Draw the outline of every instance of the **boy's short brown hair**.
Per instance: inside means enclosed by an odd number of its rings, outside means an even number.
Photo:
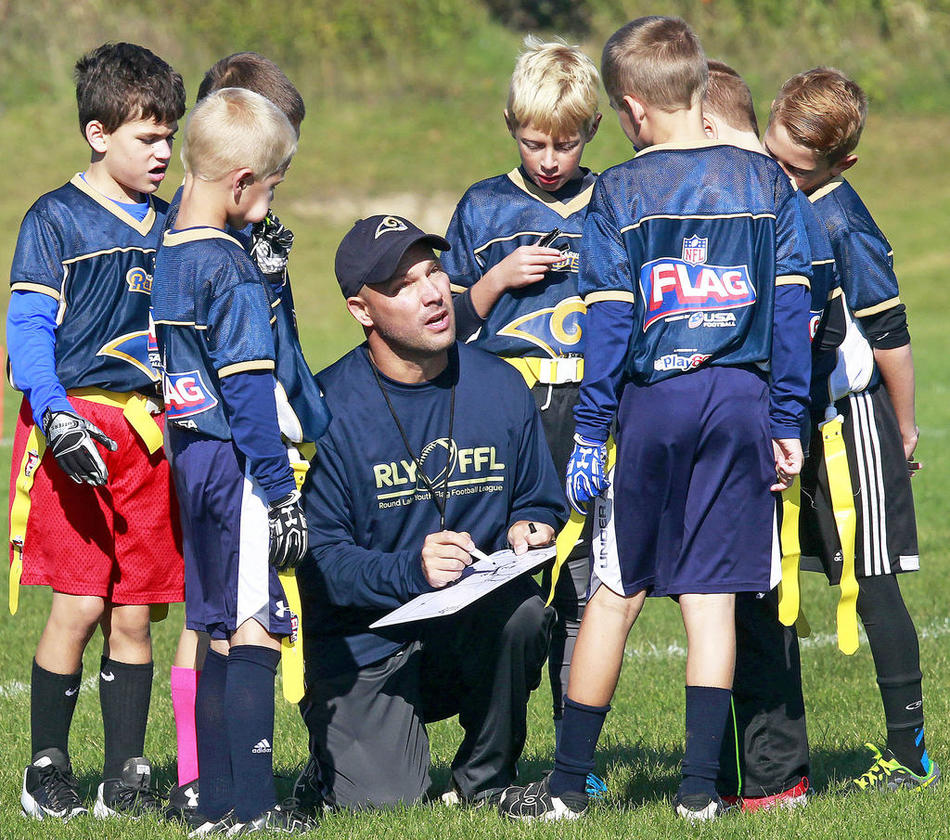
[[[683,19],[658,16],[647,16],[633,20],[615,32],[606,43],[602,55],[601,70],[604,83],[612,106],[617,107],[625,95],[632,95],[649,105],[668,111],[689,108],[700,101],[705,92],[708,76],[707,61],[699,39]]]
[[[742,78],[732,67],[718,60],[710,60],[708,64],[709,74],[708,84],[703,102],[703,109],[721,118],[729,126],[738,131],[753,131],[758,137],[759,131],[752,95],[748,86]]]
[[[84,136],[86,125],[93,120],[101,122],[106,133],[112,133],[127,121],[152,118],[158,124],[170,124],[178,120],[185,112],[185,91],[182,77],[164,61],[146,48],[131,43],[104,43],[77,60],[74,70],[80,129]]]
[[[598,112],[599,75],[595,65],[577,46],[572,46],[563,41],[544,42],[529,34],[525,39],[511,78],[507,107],[510,124],[522,127],[529,125],[553,137],[565,137],[575,133],[589,134],[595,126]]]
[[[248,89],[266,97],[283,112],[298,133],[306,112],[302,96],[279,67],[271,60],[256,52],[239,52],[221,59],[207,71],[198,89],[197,102],[216,90],[229,87]]]
[[[769,123],[780,122],[794,142],[811,150],[833,165],[852,152],[857,146],[866,121],[868,106],[867,97],[859,85],[834,68],[820,67],[799,74],[786,81],[770,108]]]

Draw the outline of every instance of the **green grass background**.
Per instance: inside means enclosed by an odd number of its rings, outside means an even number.
[[[190,103],[204,67],[223,53],[258,48],[280,61],[305,93],[309,108],[297,157],[274,208],[297,235],[291,266],[303,345],[314,371],[330,363],[361,338],[346,314],[331,269],[336,244],[355,217],[373,212],[400,211],[439,231],[468,184],[514,166],[518,158],[501,120],[509,71],[521,36],[493,19],[483,4],[461,0],[414,0],[404,3],[223,3],[213,0],[192,8],[177,0],[159,6],[92,0],[72,2],[0,0],[0,264],[9,265],[21,216],[36,196],[59,185],[89,160],[76,126],[69,82],[70,66],[80,52],[108,38],[146,42],[184,72]],[[784,77],[821,61],[855,74],[872,92],[872,113],[851,178],[892,243],[911,326],[917,372],[921,473],[915,480],[922,572],[902,577],[902,587],[919,631],[930,754],[950,772],[948,518],[950,402],[948,398],[947,349],[950,182],[947,155],[950,115],[945,42],[950,6],[863,0],[835,4],[701,1],[669,4],[693,21],[712,54],[730,60],[750,79],[761,114]],[[693,829],[673,819],[669,807],[682,755],[684,636],[675,604],[652,600],[630,638],[624,670],[598,754],[598,770],[607,778],[611,798],[579,826],[507,826],[492,814],[425,807],[325,819],[319,837],[662,837],[941,838],[950,836],[950,784],[919,795],[838,797],[841,782],[867,768],[863,742],[885,738],[880,702],[866,641],[852,658],[836,652],[833,621],[836,592],[812,575],[805,578],[804,604],[814,632],[802,651],[815,789],[821,794],[802,813],[755,815]],[[19,816],[19,786],[29,754],[29,663],[48,609],[49,593],[26,587],[18,616],[0,615],[0,838],[171,838],[182,833],[153,821],[100,823],[89,817],[64,825],[28,822]],[[174,781],[175,743],[167,676],[182,614],[174,608],[168,620],[154,627],[156,673],[147,745],[162,789]],[[95,683],[99,638],[90,644],[71,740],[73,762],[86,794],[94,794],[101,763],[102,733]],[[545,683],[532,699],[523,774],[534,779],[552,763],[551,697]],[[274,762],[284,792],[306,756],[306,736],[295,708],[279,700]],[[590,29],[578,36],[596,60],[605,33],[649,6],[590,2]],[[584,161],[598,171],[629,156],[629,147],[608,108],[601,128]],[[434,779],[444,785],[459,731],[452,720],[432,727]],[[0,469],[6,476],[18,395],[6,389]],[[169,199],[182,174],[177,163],[160,194]]]

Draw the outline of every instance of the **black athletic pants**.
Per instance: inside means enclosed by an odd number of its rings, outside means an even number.
[[[429,788],[429,749],[425,723],[457,715],[465,734],[451,765],[454,788],[468,801],[513,783],[526,735],[526,711],[530,693],[539,685],[543,664],[547,655],[553,611],[545,609],[537,584],[527,574],[504,586],[455,615],[420,623],[421,639],[393,656],[357,671],[308,680],[308,692],[300,707],[309,732],[310,750],[319,765],[320,786],[328,804],[351,808],[380,807],[420,800]],[[313,657],[320,657],[318,639],[310,647]]]

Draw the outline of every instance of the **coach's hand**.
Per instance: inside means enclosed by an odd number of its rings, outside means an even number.
[[[574,435],[575,446],[567,466],[566,489],[567,498],[572,508],[580,514],[586,514],[585,504],[606,490],[609,485],[606,475],[606,444],[589,440],[579,435]]]
[[[772,439],[776,473],[776,483],[769,488],[773,491],[781,492],[791,486],[795,477],[800,474],[803,464],[803,452],[800,440],[796,438],[789,439]]]
[[[508,529],[507,540],[516,555],[522,555],[530,548],[548,545],[554,540],[555,532],[551,526],[540,522],[533,522],[521,520],[515,523]]]
[[[429,585],[435,588],[441,588],[459,579],[466,566],[471,565],[472,561],[469,551],[475,548],[471,536],[466,532],[442,531],[430,534],[425,539],[421,556],[423,572]]]
[[[268,511],[269,533],[269,563],[278,571],[296,568],[306,552],[308,545],[308,529],[299,491],[295,490],[270,505]]]
[[[283,282],[289,255],[294,239],[294,233],[286,228],[273,213],[269,212],[265,218],[252,227],[250,253],[261,272],[270,279]]]
[[[104,485],[108,479],[108,470],[93,440],[94,439],[111,451],[117,450],[117,444],[94,424],[72,411],[53,411],[47,408],[42,418],[43,431],[48,445],[61,469],[77,483],[87,483],[94,486]]]

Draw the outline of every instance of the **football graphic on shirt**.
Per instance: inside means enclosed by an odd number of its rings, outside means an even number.
[[[458,449],[455,441],[448,438],[439,438],[425,445],[419,456],[419,466],[425,473],[433,487],[438,489],[441,483],[446,479],[446,475],[451,476],[455,469],[457,462]],[[445,456],[445,466],[435,474],[425,467],[427,459],[432,458],[434,463],[430,466],[434,466],[441,463]],[[424,480],[417,477],[416,485],[418,489],[427,489]]]

